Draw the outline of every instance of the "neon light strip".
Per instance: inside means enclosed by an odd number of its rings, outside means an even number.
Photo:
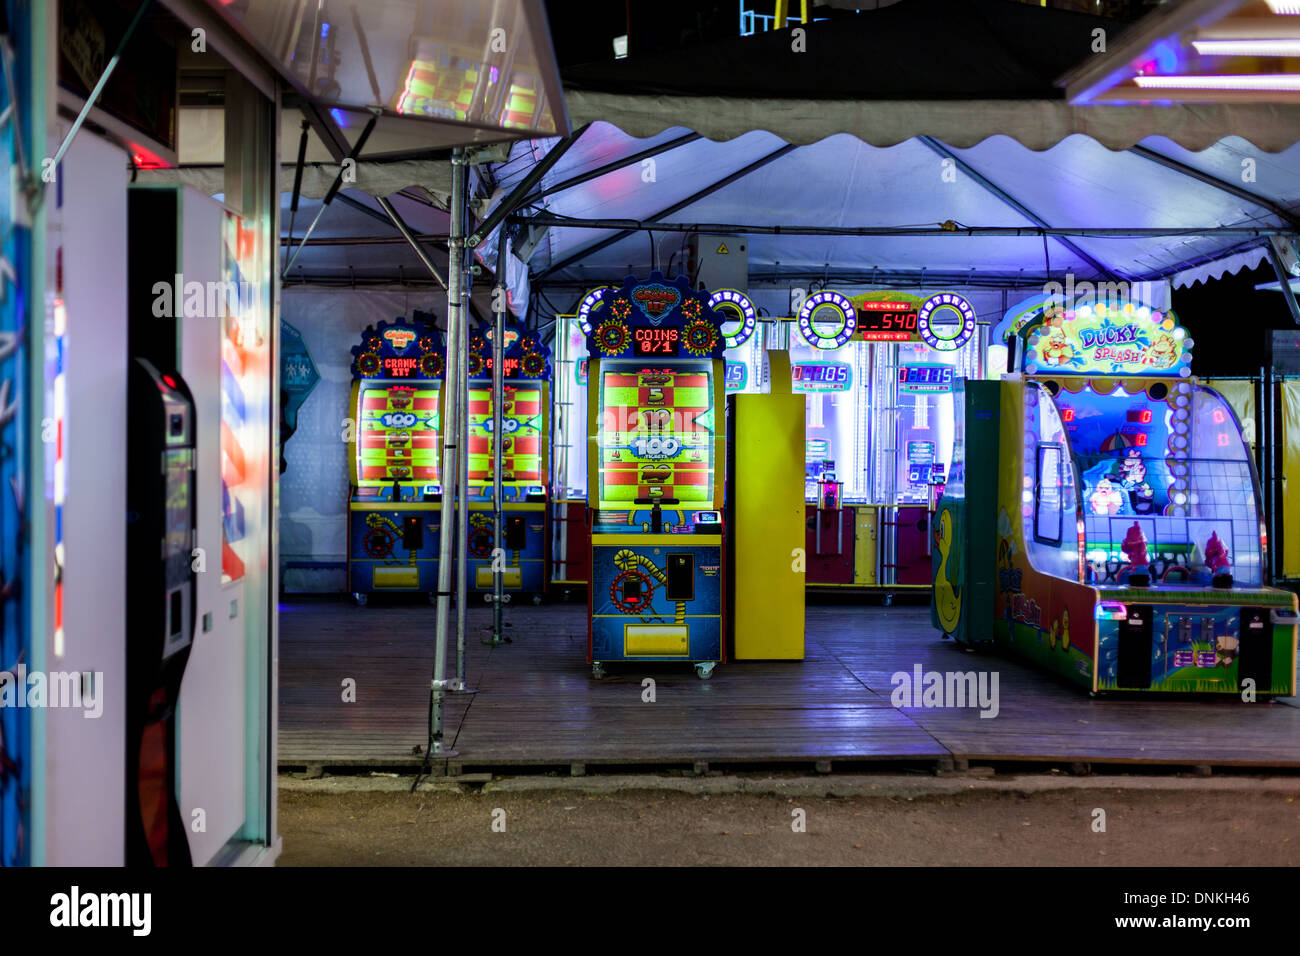
[[[1300,39],[1289,40],[1275,39],[1211,39],[1193,41],[1192,46],[1199,54],[1213,56],[1248,56],[1281,57],[1300,56]]]
[[[1283,74],[1271,75],[1244,75],[1178,76],[1135,76],[1132,81],[1140,88],[1163,89],[1268,91],[1291,92],[1300,92],[1300,75]]]
[[[56,361],[53,388],[53,407],[55,427],[55,454],[53,500],[56,514],[54,556],[58,571],[55,585],[53,651],[56,658],[62,658],[65,652],[64,601],[62,574],[65,563],[64,523],[67,486],[67,473],[64,443],[66,428],[67,395],[66,356],[66,305],[59,297],[54,303],[53,317],[56,342]]]

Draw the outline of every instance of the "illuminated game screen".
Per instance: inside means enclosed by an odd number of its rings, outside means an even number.
[[[600,457],[598,499],[602,508],[635,508],[637,499],[657,498],[676,499],[685,508],[710,508],[714,506],[714,423],[712,364],[707,361],[655,365],[611,364],[601,368],[597,446]]]
[[[1166,398],[1156,400],[1141,392],[1131,395],[1122,388],[1103,396],[1087,388],[1075,394],[1062,390],[1055,400],[1070,442],[1080,480],[1087,556],[1104,584],[1113,580],[1118,567],[1130,560],[1123,547],[1135,524],[1160,575],[1173,565],[1200,568],[1208,555],[1221,554],[1239,585],[1259,586],[1263,582],[1255,482],[1247,447],[1229,405],[1213,390],[1187,383],[1175,383]]]
[[[437,482],[439,465],[439,383],[399,383],[380,381],[365,381],[360,384],[357,429],[357,485],[362,486],[378,486],[399,482]]]
[[[545,399],[543,383],[524,381],[514,384],[507,381],[504,385],[504,405],[502,419],[502,483],[541,486],[546,484],[544,449],[544,411]],[[469,384],[469,419],[468,478],[471,484],[479,483],[490,484],[493,480],[493,415],[491,382],[475,379]],[[507,374],[512,360],[507,359]]]

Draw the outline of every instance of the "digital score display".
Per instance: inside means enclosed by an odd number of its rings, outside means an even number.
[[[852,369],[848,364],[831,362],[792,364],[792,387],[795,392],[846,391],[852,387]]]
[[[745,390],[748,380],[748,366],[742,362],[727,361],[725,365],[724,380],[724,389],[728,392]]]
[[[905,393],[949,393],[952,389],[954,367],[944,364],[928,363],[904,365],[898,369],[898,391]]]
[[[640,357],[675,357],[679,356],[680,340],[680,330],[673,328],[639,328],[634,331],[633,340],[633,355]]]
[[[896,341],[903,342],[919,340],[918,319],[917,309],[908,303],[898,302],[864,302],[858,308],[858,319],[855,337],[865,341]]]
[[[1126,419],[1129,424],[1150,424],[1152,421],[1152,412],[1148,409],[1131,409],[1127,412]]]

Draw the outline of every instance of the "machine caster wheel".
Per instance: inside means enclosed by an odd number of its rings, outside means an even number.
[[[543,603],[543,599],[542,594],[538,593],[534,593],[532,596],[532,602],[534,606],[539,606]]]
[[[428,592],[426,596],[429,604],[437,606],[438,601],[437,594],[433,592]]]
[[[508,592],[503,593],[503,603],[507,604],[511,603],[512,595]]]
[[[591,667],[591,675],[594,680],[603,680],[606,675],[606,672],[601,662],[594,662]]]
[[[368,595],[361,592],[355,592],[353,596],[356,606],[363,607],[367,605],[368,601]]]
[[[892,605],[893,595],[892,593],[886,593],[883,597],[882,602],[882,606],[886,607],[890,607]]]
[[[716,662],[700,662],[695,665],[696,674],[699,679],[704,680],[710,679],[714,672],[716,666]]]
[[[483,594],[483,599],[484,603],[490,604],[492,602],[493,596],[492,592],[487,592]]]

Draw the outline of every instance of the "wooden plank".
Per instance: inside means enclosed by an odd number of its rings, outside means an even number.
[[[931,629],[927,607],[809,606],[805,662],[731,662],[720,666],[710,681],[699,681],[689,666],[669,664],[616,667],[605,681],[592,681],[585,659],[585,606],[509,607],[513,643],[493,649],[480,643],[490,612],[477,604],[468,611],[467,678],[478,694],[447,697],[444,739],[459,752],[457,764],[474,767],[754,763],[965,760],[1193,764],[1275,767],[1300,767],[1300,708],[1285,703],[1245,704],[1233,699],[1097,699],[1015,660],[963,653]],[[428,687],[433,664],[433,611],[425,604],[375,604],[361,610],[334,599],[303,599],[282,605],[280,628],[280,760],[285,765],[419,766],[427,734]],[[920,664],[925,671],[998,671],[1000,712],[994,719],[980,718],[978,709],[896,708],[890,702],[893,674]],[[356,680],[356,702],[342,701],[342,681]],[[654,679],[654,702],[643,701],[645,677]]]

